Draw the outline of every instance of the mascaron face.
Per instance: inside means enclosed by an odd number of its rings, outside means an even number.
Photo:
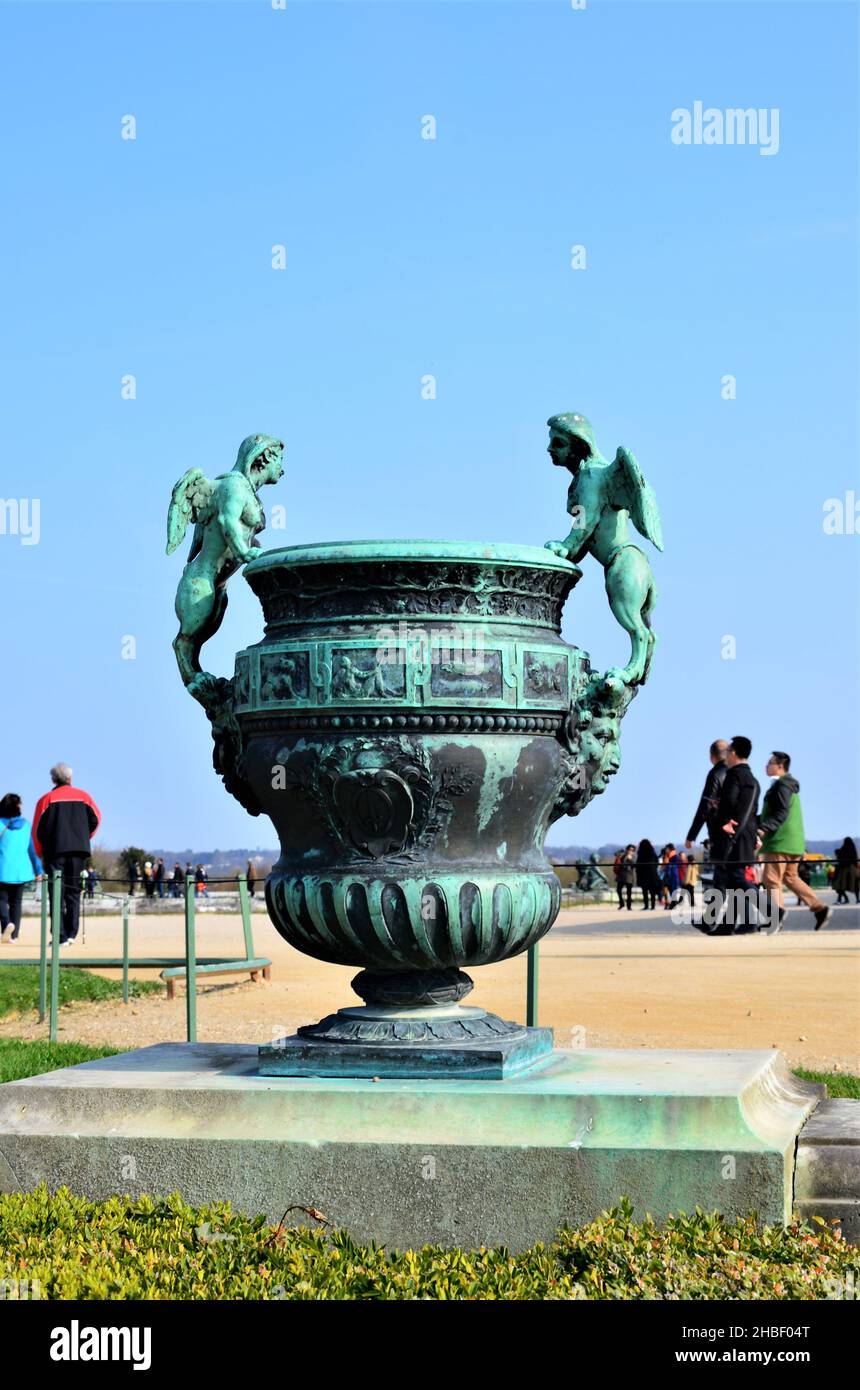
[[[618,745],[620,734],[620,727],[618,719],[614,717],[598,717],[585,729],[581,732],[579,742],[579,760],[594,767],[592,778],[592,787],[596,790],[603,790],[607,782],[620,768],[620,751]]]

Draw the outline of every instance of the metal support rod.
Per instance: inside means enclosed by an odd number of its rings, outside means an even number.
[[[54,869],[51,876],[51,962],[49,1040],[53,1042],[57,1042],[57,1025],[60,964],[59,959],[60,935],[62,927],[62,872]]]
[[[538,1015],[538,1002],[539,946],[536,944],[527,951],[527,999],[526,1004],[527,1026],[536,1028]]]
[[[187,1042],[197,1042],[196,1026],[196,952],[195,929],[195,881],[192,875],[187,875],[185,883],[185,924],[186,946],[186,1000]]]
[[[40,948],[39,971],[39,1023],[44,1022],[47,1009],[47,941],[48,917],[49,875],[45,872],[40,883],[41,899]]]
[[[249,894],[246,873],[240,873],[238,877],[240,905],[244,935],[246,955],[246,959],[252,959],[254,955]]]
[[[123,966],[122,973],[122,996],[124,1004],[129,1002],[129,900],[125,895],[122,905]]]

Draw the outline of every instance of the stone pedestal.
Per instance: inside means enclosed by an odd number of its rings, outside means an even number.
[[[331,1078],[260,1076],[256,1046],[171,1043],[0,1086],[0,1188],[29,1191],[41,1181],[98,1199],[117,1193],[164,1195],[178,1189],[190,1203],[228,1199],[239,1209],[279,1220],[288,1207],[313,1207],[357,1238],[400,1248],[430,1242],[470,1247],[503,1243],[516,1250],[552,1238],[560,1225],[586,1223],[626,1194],[639,1214],[660,1218],[697,1205],[733,1216],[755,1210],[765,1222],[783,1222],[791,1213],[794,1154],[798,1135],[823,1089],[794,1078],[777,1052],[659,1051],[559,1051],[507,1081]]]
[[[796,1161],[795,1202],[799,1214],[808,1220],[817,1215],[829,1221],[838,1220],[844,1239],[849,1243],[860,1244],[860,1102],[852,1099],[838,1098],[821,1102],[799,1136]]]

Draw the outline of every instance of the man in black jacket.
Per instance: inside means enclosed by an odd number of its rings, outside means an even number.
[[[51,770],[52,790],[38,800],[33,818],[32,831],[34,844],[43,861],[46,875],[45,889],[50,892],[52,872],[59,869],[62,876],[61,922],[52,922],[52,931],[59,930],[59,941],[61,945],[75,940],[78,931],[81,889],[81,873],[91,853],[91,841],[102,821],[99,809],[88,792],[72,785],[72,770],[66,763],[58,763]]]
[[[725,740],[719,739],[710,744],[709,754],[711,765],[697,809],[687,835],[685,846],[688,850],[693,848],[702,827],[707,824],[709,837],[712,842],[718,828],[716,812],[723,783],[727,770],[725,759],[728,745]]]
[[[746,879],[746,868],[755,862],[760,786],[747,763],[753,746],[747,737],[737,736],[730,741],[726,754],[726,771],[715,816],[716,827],[712,837],[711,855],[715,866],[714,886],[724,894],[731,893],[731,899],[724,899],[725,919],[718,915],[715,934],[731,934],[732,929],[742,932],[755,930],[750,922],[748,890],[755,887]],[[744,896],[736,896],[739,890]]]

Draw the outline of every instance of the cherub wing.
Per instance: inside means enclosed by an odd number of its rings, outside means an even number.
[[[630,451],[623,446],[618,446],[613,466],[612,499],[615,505],[628,510],[637,530],[659,550],[664,548],[659,510],[654,491],[645,479],[636,459]]]
[[[183,541],[190,520],[196,524],[203,519],[215,490],[215,484],[205,477],[201,469],[189,469],[174,486],[168,511],[167,526],[167,554],[171,555]]]

